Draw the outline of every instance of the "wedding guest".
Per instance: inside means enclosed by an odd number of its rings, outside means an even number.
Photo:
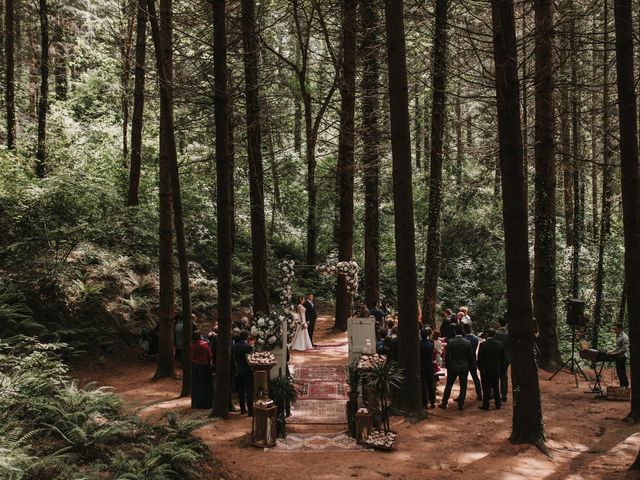
[[[421,372],[422,394],[422,402],[425,409],[430,404],[430,408],[434,408],[436,403],[436,388],[433,359],[434,348],[434,344],[429,338],[431,333],[430,329],[423,329],[420,333],[420,362]]]
[[[443,338],[449,338],[451,335],[450,329],[452,318],[452,313],[451,309],[446,308],[443,313],[443,318],[439,328],[440,334]]]
[[[381,304],[381,309],[383,316],[383,320],[385,320],[387,316],[391,313],[387,303],[388,302],[384,301]]]
[[[390,346],[391,350],[390,355],[392,360],[396,361],[398,360],[399,346],[399,340],[397,334],[397,327],[393,326],[392,331],[390,342]]]
[[[253,375],[246,358],[247,355],[253,352],[253,348],[248,344],[249,332],[243,329],[239,334],[239,338],[233,348],[232,354],[236,369],[236,384],[241,414],[248,413],[250,417],[253,413]]]
[[[377,304],[373,303],[372,302],[370,310],[370,314],[375,317],[376,323],[376,328],[380,328],[383,324],[384,319],[384,315],[381,309]]]
[[[391,319],[392,320],[387,320],[387,336],[390,337],[392,336],[393,332],[394,331],[392,331],[395,325],[395,321]]]
[[[359,308],[356,314],[358,318],[369,318],[371,315],[369,310],[367,307],[365,302],[360,302],[359,307]]]
[[[510,364],[509,347],[509,334],[506,325],[507,323],[505,318],[501,318],[498,322],[498,327],[495,332],[495,339],[503,344],[505,352],[505,360],[500,377],[500,384],[501,400],[503,403],[507,401],[508,387],[508,369]]]
[[[463,331],[464,335],[463,337],[471,343],[472,348],[474,355],[474,362],[470,366],[470,370],[469,372],[473,380],[477,396],[477,400],[482,400],[482,389],[480,380],[478,376],[477,365],[477,358],[476,356],[479,342],[479,338],[471,332],[471,324],[463,324]]]
[[[183,343],[184,339],[183,334],[184,327],[183,326],[182,316],[179,312],[176,316],[176,319],[174,327],[175,353],[175,359],[182,359]]]
[[[434,349],[436,356],[436,361],[438,366],[442,366],[442,362],[443,344],[440,338],[441,335],[439,329],[432,332],[432,337],[434,345]]]
[[[306,293],[306,299],[303,305],[305,309],[305,315],[307,324],[308,334],[313,346],[315,347],[315,344],[313,342],[313,338],[317,316],[317,312],[316,307],[314,301],[314,297],[313,293]]]
[[[384,346],[384,342],[387,337],[387,330],[385,329],[380,329],[378,332],[378,339],[376,342],[376,353],[380,354],[384,353],[383,350]]]
[[[490,328],[486,333],[487,340],[480,344],[478,350],[478,367],[480,371],[482,381],[483,399],[483,403],[479,408],[483,410],[488,410],[490,398],[494,399],[496,409],[501,409],[501,394],[499,390],[500,378],[503,373],[506,356],[504,346],[495,337],[496,332]]]
[[[468,307],[464,306],[459,307],[459,312],[463,314],[462,318],[460,320],[462,324],[470,324],[471,326],[472,322],[470,317],[468,314]]]
[[[208,344],[197,330],[192,333],[191,353],[192,383],[191,408],[196,409],[208,409],[212,407],[213,397],[213,381],[211,367],[213,359],[211,350]]]
[[[457,379],[459,380],[460,392],[457,400],[458,406],[458,410],[463,410],[466,395],[467,385],[467,379],[470,366],[474,361],[474,356],[470,342],[462,337],[462,328],[458,325],[454,325],[453,328],[454,337],[448,341],[445,353],[445,362],[447,370],[447,376],[446,385],[440,408],[446,409],[453,385]]]

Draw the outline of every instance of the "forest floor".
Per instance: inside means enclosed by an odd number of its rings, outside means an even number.
[[[250,447],[251,419],[234,412],[228,421],[208,419],[208,411],[191,410],[189,399],[179,399],[180,380],[172,379],[150,382],[155,366],[153,362],[137,359],[133,352],[123,352],[122,356],[109,358],[100,366],[86,362],[72,367],[72,375],[81,380],[110,386],[126,400],[128,408],[146,418],[160,421],[167,413],[177,412],[182,416],[208,421],[196,433],[209,447],[216,460],[239,479],[297,479],[388,478],[399,479],[430,478],[445,479],[464,478],[501,480],[530,479],[562,480],[633,479],[640,475],[626,471],[638,452],[640,437],[637,426],[625,424],[621,419],[628,413],[628,404],[595,399],[593,395],[585,393],[588,385],[583,379],[577,389],[573,376],[567,373],[560,373],[550,382],[548,372],[539,372],[549,456],[544,455],[536,447],[511,445],[508,440],[511,428],[512,404],[510,398],[501,411],[492,410],[485,412],[479,409],[471,381],[464,412],[454,408],[430,410],[426,421],[411,423],[398,416],[393,419],[391,428],[399,434],[396,449],[391,452],[377,452],[344,448],[306,449],[291,452],[280,448],[261,450]],[[331,331],[332,319],[321,315],[316,328],[317,351],[292,354],[291,363],[299,365],[330,366],[344,365],[347,361],[346,334]],[[346,425],[288,425],[288,432],[300,436],[340,437]],[[602,375],[608,385],[614,380],[613,372],[607,371]],[[438,385],[438,399],[442,398],[443,382]]]

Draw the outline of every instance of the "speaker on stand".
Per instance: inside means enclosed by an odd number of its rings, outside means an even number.
[[[578,387],[578,373],[580,373],[587,382],[588,380],[585,374],[581,368],[575,357],[576,349],[575,350],[576,334],[576,329],[584,327],[586,322],[584,314],[585,304],[583,300],[569,298],[567,301],[567,324],[572,328],[571,349],[571,355],[554,373],[548,380],[552,380],[561,370],[567,369],[575,377],[576,387]]]

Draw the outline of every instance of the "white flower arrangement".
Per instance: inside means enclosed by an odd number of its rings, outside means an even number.
[[[283,309],[288,310],[291,308],[292,288],[295,275],[294,267],[296,263],[292,260],[284,260],[279,265],[279,271],[280,275],[279,279],[280,297],[280,302]]]
[[[347,284],[347,290],[349,294],[353,295],[357,294],[358,288],[358,277],[359,267],[355,261],[341,261],[336,264],[336,274],[344,276]]]
[[[317,273],[322,276],[325,277],[336,275],[336,265],[328,263],[327,264],[317,265],[316,268]]]
[[[258,351],[267,351],[279,348],[283,345],[282,330],[282,322],[286,321],[290,324],[293,323],[293,315],[288,312],[273,312],[267,315],[262,314],[252,319],[250,333],[256,340],[256,346]]]

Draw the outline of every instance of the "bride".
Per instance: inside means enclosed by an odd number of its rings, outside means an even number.
[[[307,326],[304,303],[305,297],[299,297],[295,310],[299,317],[296,323],[296,328],[293,339],[289,347],[292,350],[303,351],[313,349],[313,346],[308,333]]]

